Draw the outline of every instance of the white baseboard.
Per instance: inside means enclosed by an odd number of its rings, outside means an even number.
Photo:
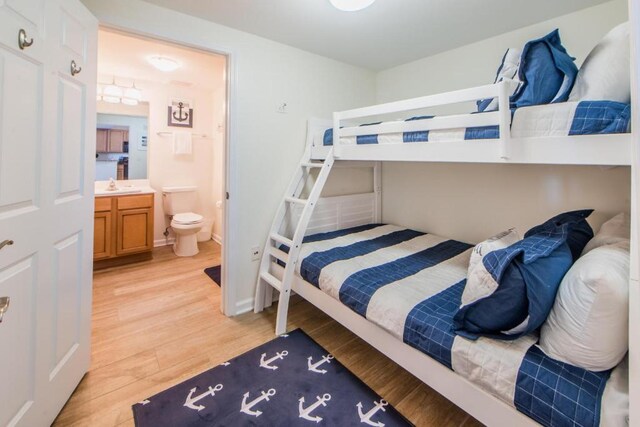
[[[221,245],[222,245],[222,237],[219,235],[214,233],[212,236],[212,239],[217,243]]]
[[[175,238],[173,237],[169,237],[171,238],[165,239],[166,238],[155,240],[154,241],[154,247],[159,247],[171,245],[175,242]]]
[[[236,303],[235,312],[234,316],[235,315],[240,315],[249,312],[253,310],[254,302],[254,298],[249,298],[244,300],[243,300]]]

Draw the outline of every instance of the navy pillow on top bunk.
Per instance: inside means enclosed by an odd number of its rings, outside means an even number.
[[[559,30],[557,29],[544,37],[528,42],[523,49],[519,72],[519,78],[522,83],[519,89],[511,98],[512,107],[517,108],[527,106],[567,101],[577,75],[578,70],[574,62],[574,58],[569,55],[560,40]]]

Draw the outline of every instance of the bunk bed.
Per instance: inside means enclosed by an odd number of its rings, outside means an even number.
[[[531,117],[545,117],[570,108],[574,119],[579,105],[540,106],[525,112],[511,111],[509,99],[513,82],[504,80],[496,84],[334,113],[333,120],[311,119],[308,124],[307,147],[274,220],[261,262],[254,308],[257,313],[273,303],[273,289],[279,292],[276,335],[286,332],[286,318],[291,292],[300,295],[484,424],[491,425],[569,425],[592,426],[626,418],[624,414],[611,412],[621,405],[607,401],[620,396],[619,384],[636,375],[636,356],[631,345],[628,375],[625,363],[606,373],[595,373],[555,361],[538,349],[536,336],[527,335],[510,342],[487,339],[468,342],[452,333],[452,319],[460,304],[472,245],[441,237],[381,223],[381,161],[630,166],[635,180],[638,164],[635,136],[629,129],[630,110],[616,106],[599,117],[609,116],[612,122],[585,135],[570,130],[575,126],[565,123],[542,136],[528,130]],[[323,198],[319,197],[333,167],[373,167],[373,193]],[[411,303],[391,291],[373,301],[373,293],[414,275],[423,282],[440,281],[430,292],[418,291]],[[420,115],[423,110],[482,100],[495,97],[499,108],[492,112],[445,115]],[[396,264],[399,258],[408,259],[416,252],[422,253],[438,246],[438,252],[416,269],[414,264]],[[630,307],[638,306],[636,261],[631,270]],[[637,201],[632,197],[632,233],[637,231]],[[423,246],[399,249],[407,241],[420,241]],[[631,253],[637,255],[637,239],[631,238]],[[630,336],[638,336],[637,326],[630,323]],[[330,270],[324,267],[337,260],[340,265]],[[396,249],[386,254],[386,245]]]

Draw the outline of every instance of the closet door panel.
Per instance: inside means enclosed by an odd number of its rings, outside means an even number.
[[[0,378],[7,379],[20,378],[20,381],[12,381],[10,388],[0,388],[0,399],[2,410],[0,410],[0,425],[4,426],[13,424],[23,419],[32,406],[35,399],[35,343],[32,338],[35,334],[35,319],[31,308],[34,303],[36,283],[36,261],[35,256],[31,255],[3,268],[0,268],[0,296],[10,296],[10,307],[4,316],[0,333],[0,342],[12,344],[10,349],[5,348],[0,353]]]
[[[12,216],[36,210],[40,203],[39,199],[40,167],[42,144],[42,108],[43,68],[42,64],[0,45],[0,216]]]
[[[61,203],[79,197],[83,192],[84,175],[83,167],[84,151],[86,146],[85,139],[85,133],[83,124],[85,119],[85,88],[81,85],[65,76],[59,76],[57,95],[60,108],[58,112],[56,147],[56,203]]]
[[[53,336],[54,348],[51,356],[49,377],[52,381],[64,365],[73,355],[80,345],[81,307],[82,288],[81,284],[82,266],[82,240],[79,232],[67,238],[54,244],[54,291],[53,296],[55,301],[54,305],[53,322],[54,332]]]

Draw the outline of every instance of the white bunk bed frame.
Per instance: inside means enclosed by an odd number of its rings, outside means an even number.
[[[640,347],[640,290],[638,280],[638,213],[640,154],[636,133],[628,134],[542,138],[512,138],[510,130],[511,120],[508,97],[508,82],[334,113],[333,121],[314,119],[309,121],[305,154],[280,206],[265,246],[257,284],[254,311],[260,312],[273,301],[272,289],[279,290],[279,296],[276,335],[285,333],[289,297],[293,291],[320,309],[485,425],[538,425],[535,421],[423,353],[406,344],[299,277],[295,272],[302,240],[306,235],[381,221],[381,161],[507,163],[632,166],[632,258],[630,290],[630,403],[640,399]],[[460,128],[499,125],[501,139],[378,145],[346,145],[339,142],[342,137],[364,135]],[[403,113],[426,108],[477,100],[498,97],[499,111],[480,114],[441,116],[426,120],[404,121],[367,126],[349,126],[344,122],[378,115]],[[374,167],[373,193],[321,198],[320,194],[333,165]],[[322,146],[322,138],[325,130],[331,126],[334,132],[333,146]],[[633,403],[630,407],[630,426],[640,426],[640,414]],[[640,125],[635,98],[633,109],[635,129]],[[280,243],[290,247],[288,254],[280,250]],[[309,191],[307,180],[314,178],[315,182]],[[310,172],[317,167],[321,171],[315,176]],[[633,41],[638,41],[639,35],[636,30]],[[283,268],[277,261],[285,263]]]

